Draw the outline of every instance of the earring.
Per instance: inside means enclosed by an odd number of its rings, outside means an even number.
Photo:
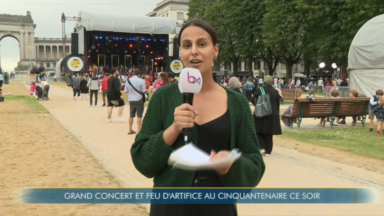
[[[215,55],[214,60],[217,60],[217,56],[216,57]]]

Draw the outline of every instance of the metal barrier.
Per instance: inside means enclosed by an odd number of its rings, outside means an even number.
[[[36,76],[31,77],[28,73],[28,75],[24,74],[16,74],[14,78],[10,79],[10,82],[16,83],[31,84],[32,82],[36,82]],[[47,76],[46,79],[48,82],[49,83],[54,83],[55,81],[53,76]],[[65,82],[64,78],[60,76],[61,77],[57,77],[56,81],[59,82]],[[37,83],[40,83],[40,78],[38,78],[37,81]]]

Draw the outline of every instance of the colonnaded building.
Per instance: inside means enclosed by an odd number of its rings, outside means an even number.
[[[63,51],[63,42],[62,38],[39,38],[35,37],[35,32],[36,24],[34,24],[31,14],[28,10],[26,16],[16,15],[0,14],[0,41],[6,37],[10,37],[14,38],[19,42],[20,60],[20,70],[28,70],[33,67],[43,67],[47,70],[54,70],[57,61],[67,55],[71,54],[71,39],[67,38],[65,42],[65,48]],[[0,60],[0,69],[1,67],[1,59]],[[1,52],[0,57],[1,58]]]

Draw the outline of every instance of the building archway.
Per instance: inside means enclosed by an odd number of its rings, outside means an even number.
[[[34,37],[35,33],[35,28],[36,26],[32,19],[31,14],[28,10],[26,16],[14,15],[0,14],[0,41],[6,37],[12,37],[16,39],[19,43],[20,63],[20,70],[27,70],[32,67],[36,65],[36,58],[35,41]],[[1,65],[1,59],[0,63]],[[1,53],[0,57],[1,58]]]
[[[20,45],[18,39],[12,36],[5,36],[2,38],[0,38],[0,65],[3,71],[13,71],[15,67],[16,68],[18,63],[20,60]]]

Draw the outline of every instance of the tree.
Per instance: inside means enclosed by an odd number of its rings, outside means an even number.
[[[226,6],[228,8],[227,13],[229,30],[234,32],[233,37],[236,46],[239,53],[242,58],[247,59],[248,67],[248,74],[251,78],[253,76],[252,69],[252,63],[255,57],[260,57],[259,54],[264,52],[264,46],[259,42],[263,42],[262,29],[262,21],[265,11],[266,11],[264,1],[260,0],[225,0]]]
[[[189,9],[188,14],[189,20],[192,19],[196,18],[200,19],[204,19],[205,13],[206,15],[206,10],[211,6],[221,1],[219,0],[213,0],[209,1],[203,0],[190,0],[189,3]]]
[[[305,32],[302,26],[304,22],[305,18],[297,9],[297,0],[266,0],[266,4],[267,12],[264,17],[264,23],[263,27],[266,43],[268,47],[276,48],[277,55],[282,57],[285,64],[288,78],[292,78],[292,66],[300,62],[302,58],[302,50],[305,46],[303,39]]]
[[[19,71],[20,69],[20,60],[17,64],[17,65],[14,69],[15,71]]]
[[[326,23],[329,24],[323,28],[329,27],[324,39],[324,44],[321,48],[321,51],[329,53],[331,59],[335,61],[342,68],[343,77],[346,77],[347,73],[347,60],[350,46],[358,30],[368,21],[374,17],[383,13],[384,13],[384,6],[380,0],[372,0],[368,1],[358,0],[345,0],[341,1],[335,0],[327,0],[328,4],[322,4],[324,15],[328,18]]]
[[[236,32],[231,29],[232,24],[233,20],[231,19],[231,15],[230,11],[232,8],[232,4],[227,0],[220,0],[208,8],[207,9],[204,18],[216,31],[218,35],[220,48],[219,54],[220,58],[223,62],[227,61],[231,61],[233,65],[233,71],[235,76],[237,76],[238,68],[238,62],[241,58],[238,50],[238,45],[236,42]]]

